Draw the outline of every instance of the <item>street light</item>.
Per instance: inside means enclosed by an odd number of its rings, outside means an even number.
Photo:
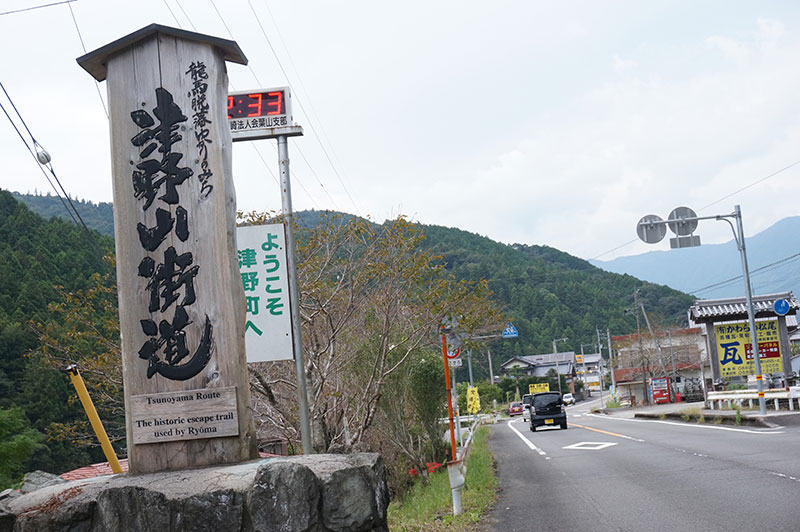
[[[729,214],[697,217],[695,212],[685,207],[678,207],[671,212],[668,222],[655,215],[649,215],[642,218],[637,225],[637,233],[641,239],[647,243],[657,243],[664,237],[667,224],[677,237],[671,240],[671,247],[688,247],[700,245],[700,238],[692,234],[697,226],[698,221],[711,219],[726,222],[730,225],[737,247],[740,252],[744,282],[746,302],[752,349],[752,354],[754,359],[760,412],[762,416],[766,414],[766,407],[757,336],[755,325],[750,279],[740,206],[735,204],[733,213]],[[736,226],[731,222],[731,218],[736,221]]]

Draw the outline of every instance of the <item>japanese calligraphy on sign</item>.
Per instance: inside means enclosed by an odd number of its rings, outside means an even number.
[[[750,336],[750,328],[747,322],[732,323],[715,325],[717,349],[721,378],[736,376],[755,375],[755,364]],[[779,342],[779,338],[777,320],[755,321],[762,373],[778,373],[783,371]]]
[[[246,316],[245,342],[248,362],[287,360],[294,358],[293,351],[286,251],[284,229],[283,224],[237,227],[237,256],[245,296]]]
[[[157,322],[152,317],[143,317],[140,321],[141,329],[148,338],[139,350],[139,357],[147,361],[147,377],[152,378],[157,373],[170,380],[187,380],[198,374],[210,360],[213,343],[213,328],[208,315],[202,324],[202,336],[191,357],[187,344],[185,328],[192,324],[186,309],[197,301],[193,282],[200,268],[194,261],[192,252],[178,253],[173,245],[162,245],[170,234],[185,242],[190,236],[188,228],[188,211],[181,205],[179,188],[193,173],[192,168],[180,166],[184,155],[172,147],[183,138],[179,132],[179,124],[188,120],[169,91],[163,88],[155,88],[156,104],[151,113],[143,109],[135,109],[129,115],[140,131],[131,138],[132,145],[140,148],[140,160],[135,166],[131,177],[135,197],[142,202],[142,210],[146,211],[156,205],[155,214],[156,226],[149,227],[139,221],[137,228],[141,247],[156,256],[145,255],[138,265],[138,275],[146,279],[146,289],[149,294],[148,316],[159,314],[164,317]],[[175,216],[169,211],[172,206],[175,210]]]

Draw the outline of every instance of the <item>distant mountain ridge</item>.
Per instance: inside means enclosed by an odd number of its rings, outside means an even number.
[[[594,265],[610,272],[628,274],[643,280],[666,285],[681,291],[693,294],[703,299],[712,299],[743,296],[744,292],[740,255],[734,240],[719,244],[712,244],[691,248],[655,251],[633,256],[619,257],[610,261],[589,261]],[[796,295],[800,294],[800,215],[782,219],[763,231],[751,236],[746,235],[746,247],[754,295],[792,291]]]
[[[72,203],[80,216],[89,228],[97,230],[100,234],[114,237],[113,204],[106,202],[94,203],[90,201],[71,198]],[[16,192],[10,192],[15,199],[23,203],[32,211],[47,220],[57,217],[69,220],[73,220],[68,209],[57,196],[34,194],[23,194]]]

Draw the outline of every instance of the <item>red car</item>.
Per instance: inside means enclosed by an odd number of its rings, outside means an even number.
[[[523,404],[520,402],[512,402],[509,407],[508,410],[508,415],[510,416],[519,415],[523,414]]]

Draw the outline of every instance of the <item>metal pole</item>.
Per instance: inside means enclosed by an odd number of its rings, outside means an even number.
[[[451,460],[453,461],[457,460],[456,442],[454,429],[452,396],[450,384],[450,380],[449,363],[447,353],[447,346],[446,335],[443,330],[441,335],[442,339],[442,350],[444,365],[444,371],[449,421],[449,428],[451,444]]]
[[[455,427],[458,440],[461,447],[463,447],[463,440],[461,432],[460,410],[458,406],[457,397],[457,393],[455,376],[455,372],[451,372],[451,377],[452,381],[451,385],[452,395],[452,401],[454,406],[456,417],[456,423]]]
[[[557,367],[556,368],[557,376],[559,391],[560,395],[562,392],[561,380],[560,371],[560,364],[557,356],[556,357],[556,363]],[[552,342],[554,355],[557,355],[557,345],[556,344],[557,340],[555,338]]]
[[[616,395],[616,385],[614,372],[613,359],[613,353],[610,334],[610,329],[607,328],[607,338],[609,358],[609,364],[611,371],[611,375],[613,394]]]
[[[598,344],[598,350],[600,355],[600,359],[598,361],[598,374],[600,385],[600,407],[603,408],[603,378],[602,369],[603,365],[602,363],[603,359],[602,354],[602,347],[599,330],[596,326],[596,332]]]
[[[670,352],[672,368],[672,372],[673,376],[672,379],[672,383],[675,389],[674,394],[677,403],[677,388],[676,371],[674,353],[673,345],[671,335],[671,330],[668,329],[668,333]]]
[[[294,354],[295,356],[298,387],[297,391],[300,417],[303,454],[313,454],[313,449],[308,400],[307,386],[301,330],[301,324],[294,231],[287,136],[278,136],[278,149],[280,173],[282,205],[286,237],[288,278]]]
[[[473,377],[471,361],[471,349],[468,349],[467,353],[468,367],[469,379],[470,387],[474,386],[473,381]]]
[[[763,382],[763,378],[761,370],[760,356],[758,348],[757,333],[755,326],[750,279],[743,228],[741,212],[739,204],[734,206],[734,214],[737,222],[738,234],[737,242],[741,256],[743,274],[745,286],[746,299],[751,342],[752,346],[752,353],[755,363],[756,378],[759,401],[760,415],[766,415],[766,409]]]
[[[490,378],[490,384],[494,385],[494,378],[492,364],[492,357],[491,352],[489,347],[487,345],[488,360],[489,364]]]

